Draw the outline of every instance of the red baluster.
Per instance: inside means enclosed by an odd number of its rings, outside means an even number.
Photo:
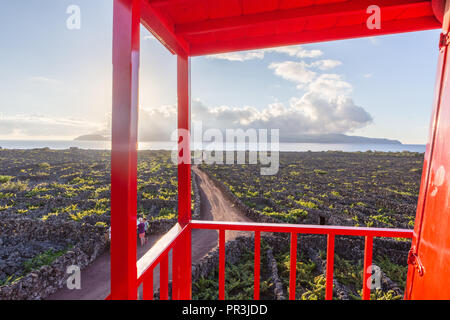
[[[291,233],[290,255],[290,274],[289,295],[289,299],[291,300],[295,300],[296,280],[296,274],[297,252],[297,233]]]
[[[161,259],[160,266],[160,300],[168,300],[168,256],[167,254]]]
[[[328,300],[332,300],[333,292],[333,280],[334,258],[334,246],[335,238],[334,234],[330,234],[328,235],[327,244],[327,259],[326,280],[326,290],[325,299]]]
[[[143,300],[153,300],[153,269],[146,271],[146,275],[144,280],[143,283]]]
[[[220,230],[219,233],[219,300],[224,300],[225,298],[225,230]]]
[[[260,236],[261,236],[259,231],[255,231],[255,241],[254,272],[254,300],[259,300],[260,296]]]
[[[372,259],[373,241],[373,237],[371,236],[366,236],[365,239],[365,254],[364,259],[363,282],[363,300],[370,300],[371,283],[372,269]]]

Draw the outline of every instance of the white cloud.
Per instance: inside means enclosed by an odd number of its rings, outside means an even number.
[[[289,46],[279,47],[264,49],[265,52],[273,52],[286,54],[292,57],[303,58],[316,58],[323,55],[323,52],[320,50],[309,50],[305,49],[299,45],[294,45],[296,46]]]
[[[283,78],[297,83],[299,88],[301,88],[303,84],[311,83],[316,77],[317,73],[308,69],[309,66],[303,61],[298,62],[290,61],[283,61],[285,62],[271,63],[268,68],[274,70],[275,74]]]
[[[309,62],[302,61],[285,61],[271,63],[268,67],[275,75],[292,82],[304,91],[301,95],[291,98],[288,103],[275,102],[262,109],[251,106],[225,106],[208,107],[198,100],[192,100],[191,121],[202,121],[205,128],[232,129],[280,129],[280,140],[295,139],[307,134],[337,134],[348,133],[363,127],[372,122],[372,117],[361,107],[356,105],[351,98],[352,85],[344,80],[343,75],[320,72],[332,69],[342,64],[339,60],[323,59]],[[33,115],[0,116],[0,135],[35,136],[45,136],[72,137],[89,133],[110,134],[110,121],[101,124],[87,121],[83,119],[62,118]],[[139,139],[143,141],[155,140],[164,141],[169,140],[172,132],[176,129],[177,119],[177,109],[174,104],[151,108],[140,108],[139,121]],[[298,46],[291,46],[243,52],[221,54],[207,57],[213,59],[222,59],[230,61],[245,61],[264,58],[266,53],[279,53],[298,58],[318,58],[324,53],[319,50],[308,50]],[[32,81],[50,84],[63,84],[58,80],[42,77],[32,77]]]
[[[210,59],[219,59],[231,61],[237,61],[241,62],[256,59],[260,60],[264,58],[266,53],[277,53],[286,54],[292,57],[303,58],[316,58],[324,54],[321,50],[311,50],[305,49],[298,45],[290,46],[271,48],[258,50],[238,52],[227,53],[211,55],[205,56]]]
[[[280,140],[295,140],[309,134],[345,134],[365,126],[372,122],[372,116],[361,107],[356,105],[351,98],[353,88],[351,84],[344,80],[343,75],[328,73],[320,73],[320,71],[331,69],[341,65],[341,61],[325,59],[307,63],[303,61],[287,61],[271,63],[268,67],[278,76],[294,83],[306,92],[301,96],[291,98],[287,105],[279,102],[272,103],[262,110],[249,106],[236,107],[232,106],[220,106],[209,108],[198,100],[192,101],[191,121],[202,121],[204,129],[212,128],[225,129],[280,129]],[[176,127],[176,106],[164,106],[159,108],[141,110],[140,118],[145,123],[152,123],[152,126],[141,126],[139,135],[142,140],[167,140],[172,132]],[[307,54],[298,48],[280,48],[264,50],[277,50],[292,56],[300,57]],[[239,53],[232,56],[228,54],[221,58],[232,59],[236,61],[242,61],[255,58],[249,51],[246,56]],[[317,53],[310,53],[310,57],[320,55]],[[260,55],[256,57],[263,59]]]
[[[300,98],[292,98],[287,106],[281,103],[274,103],[262,110],[249,106],[238,107],[222,106],[208,108],[199,100],[192,101],[191,121],[202,121],[204,129],[213,128],[222,129],[236,129],[240,128],[245,130],[249,128],[260,129],[280,129],[280,140],[294,139],[306,134],[347,133],[367,125],[372,121],[371,116],[362,108],[354,104],[351,98],[343,96],[332,98],[313,92],[308,92]],[[158,108],[141,109],[139,137],[142,140],[168,140],[172,132],[176,127],[176,106],[163,106]],[[144,125],[149,122],[153,125]]]
[[[274,70],[274,74],[283,78],[284,79],[297,83],[297,89],[304,89],[306,84],[309,84],[310,90],[320,86],[324,88],[328,94],[332,90],[342,90],[347,91],[351,85],[342,80],[341,76],[328,74],[318,75],[318,73],[309,69],[312,68],[317,68],[320,70],[325,70],[333,68],[341,64],[341,62],[336,60],[319,60],[308,64],[303,61],[298,62],[292,61],[288,61],[271,63],[268,68]],[[332,88],[333,84],[337,86],[337,88]]]
[[[339,97],[345,97],[349,96],[352,92],[353,88],[351,84],[343,80],[341,75],[335,74],[322,74],[309,84],[309,91],[317,95],[321,95],[330,99],[335,99]]]
[[[209,55],[205,56],[210,59],[218,59],[232,61],[237,61],[241,62],[249,60],[257,59],[261,59],[260,60],[264,58],[264,52],[263,52],[259,50],[258,51],[238,52],[225,53],[221,54]]]
[[[297,89],[304,89],[322,96],[329,98],[335,98],[341,95],[348,96],[352,93],[352,85],[344,80],[342,76],[337,74],[320,74],[309,69],[315,67],[322,70],[328,69],[341,64],[341,61],[331,60],[320,60],[308,64],[303,61],[298,62],[292,61],[288,61],[273,63],[269,64],[269,69],[274,70],[274,74],[297,84]]]
[[[3,138],[7,138],[48,137],[71,138],[75,137],[85,132],[95,132],[99,131],[103,128],[104,124],[91,122],[84,119],[65,117],[56,117],[32,114],[27,114],[5,115],[0,114],[0,134]]]
[[[324,60],[319,60],[311,63],[309,66],[318,68],[319,69],[324,71],[325,70],[333,69],[334,68],[342,64],[343,63],[337,60],[326,59]]]

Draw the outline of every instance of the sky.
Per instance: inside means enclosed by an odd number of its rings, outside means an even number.
[[[304,134],[338,133],[399,140],[408,144],[426,144],[431,111],[437,64],[439,30],[258,50],[191,58],[192,119],[217,128],[280,128],[280,137],[295,137]],[[112,0],[3,0],[0,17],[0,140],[38,139],[67,140],[84,134],[97,133],[108,135],[110,131],[112,84]],[[143,140],[164,140],[176,126],[176,57],[171,54],[143,28],[141,28],[140,109],[139,137]],[[66,11],[70,5],[79,5],[81,16],[80,29],[69,30],[66,23],[70,15]]]

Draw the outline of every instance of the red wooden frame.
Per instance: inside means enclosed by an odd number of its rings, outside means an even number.
[[[111,170],[111,295],[112,299],[136,299],[137,295],[135,288],[135,283],[137,274],[136,263],[137,250],[136,245],[137,168],[138,87],[139,71],[140,21],[140,0],[119,0],[114,2],[113,57],[113,92]]]
[[[449,56],[450,52],[448,47],[449,41],[448,34],[450,27],[450,1],[446,1],[445,14],[443,18],[443,27],[439,49],[438,67],[437,72],[434,103],[429,132],[429,139],[427,144],[420,191],[417,209],[413,240],[408,259],[409,266],[405,299],[450,299],[450,280],[448,276],[448,267],[450,263],[450,222],[448,218],[450,213],[449,194],[450,186],[447,173],[450,163],[448,137],[450,133],[448,124],[450,120],[450,90],[448,78],[450,71]]]
[[[367,282],[371,273],[373,237],[412,237],[411,230],[270,224],[191,221],[191,163],[178,163],[178,224],[142,259],[136,262],[137,136],[138,117],[139,33],[141,23],[170,51],[177,55],[178,117],[179,137],[183,138],[182,131],[190,131],[190,56],[359,37],[439,28],[443,22],[447,34],[450,9],[444,0],[381,0],[373,1],[333,0],[300,1],[292,0],[114,0],[113,21],[113,88],[111,174],[111,293],[108,299],[137,299],[137,286],[143,284],[143,299],[153,299],[153,268],[160,264],[160,299],[168,299],[169,267],[168,258],[169,250],[173,251],[172,274],[172,299],[191,299],[191,229],[219,229],[219,299],[225,299],[225,230],[242,230],[255,232],[255,284],[254,299],[259,299],[261,232],[285,232],[291,235],[290,299],[295,299],[297,234],[327,234],[326,300],[332,298],[335,235],[365,236],[365,247],[363,299],[371,298]],[[444,197],[437,202],[429,200],[437,170],[436,164],[447,166],[445,138],[448,134],[446,125],[437,126],[441,121],[448,122],[449,101],[444,91],[447,87],[447,37],[443,37],[438,73],[438,81],[434,113],[426,155],[417,215],[418,223],[414,232],[413,249],[409,258],[413,266],[409,268],[406,298],[425,297],[439,284],[439,272],[427,276],[429,286],[417,276],[415,269],[420,262],[418,249],[421,235],[438,245],[443,259],[450,259],[448,238],[441,241],[429,232],[437,223],[441,229],[437,236],[445,238],[450,226],[438,222],[440,209],[450,209]],[[376,3],[382,10],[382,28],[371,30],[366,27],[366,6]],[[420,247],[426,254],[425,261],[437,254],[422,243]],[[188,140],[179,151],[179,159],[190,152]],[[414,294],[412,279],[425,294]],[[439,271],[439,266],[433,266],[433,271]],[[425,212],[433,219],[426,219]],[[444,183],[442,188],[447,188],[448,184]]]
[[[169,252],[185,241],[186,237],[190,235],[192,229],[206,229],[219,231],[219,276],[218,280],[219,288],[218,296],[220,300],[226,299],[225,290],[225,268],[226,264],[225,233],[229,230],[253,232],[255,236],[254,275],[254,299],[259,300],[260,282],[260,250],[261,232],[271,232],[286,233],[291,235],[290,248],[290,269],[289,300],[295,300],[297,252],[298,248],[298,234],[320,234],[328,236],[327,247],[326,300],[332,300],[333,286],[334,240],[336,235],[340,235],[365,237],[365,244],[363,286],[363,300],[370,300],[370,288],[367,284],[372,271],[368,268],[372,265],[373,237],[413,238],[413,230],[330,226],[305,225],[293,224],[256,223],[240,223],[216,221],[200,221],[192,220],[183,227],[179,224],[173,227],[161,242],[139,262],[141,266],[138,279],[135,285],[135,291],[142,283],[144,287],[144,294],[143,299],[153,299],[153,271],[160,264],[160,299],[167,300],[168,296],[167,292],[168,284],[167,278],[168,268],[167,261]],[[171,299],[176,299],[177,295],[174,291]],[[189,273],[189,269],[185,269],[184,274]],[[190,282],[186,285],[191,286]]]

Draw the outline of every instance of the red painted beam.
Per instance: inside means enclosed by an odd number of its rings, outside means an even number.
[[[291,233],[290,248],[290,270],[289,291],[289,300],[295,300],[296,296],[296,277],[297,255],[297,233],[293,232]]]
[[[364,259],[363,282],[363,297],[362,295],[363,300],[370,300],[370,296],[372,283],[372,261],[373,241],[373,237],[371,236],[366,236],[365,239],[365,248]]]
[[[178,136],[179,134],[178,155],[178,220],[181,226],[183,226],[187,224],[191,218],[191,188],[190,139],[190,59],[186,56],[178,55],[177,60],[177,83],[178,105]]]
[[[164,255],[161,260],[160,265],[160,300],[168,300],[168,288],[169,272],[169,268],[168,255]]]
[[[136,244],[136,213],[137,191],[137,138],[138,116],[138,98],[140,35],[140,0],[114,0],[113,19],[113,80],[112,125],[111,172],[111,299],[137,299],[136,281],[137,277],[136,257],[137,253]]]
[[[175,35],[174,31],[174,27],[173,23],[169,22],[157,9],[153,8],[147,0],[141,0],[141,23],[173,54],[181,55],[185,55],[189,53],[189,47],[186,41],[182,37]]]
[[[428,30],[440,28],[440,24],[434,16],[399,20],[382,22],[382,28],[371,30],[367,28],[366,24],[337,27],[333,28],[318,30],[309,30],[301,32],[294,32],[282,34],[273,34],[265,36],[251,37],[244,37],[234,40],[230,40],[201,43],[191,43],[190,52],[190,56],[196,56],[246,50],[258,49],[272,47],[303,44],[330,41],[348,39],[352,38],[367,37],[406,32]]]
[[[153,290],[153,269],[152,269],[148,271],[145,278],[143,282],[143,300],[153,300],[154,291]]]
[[[253,26],[272,22],[291,21],[297,22],[304,20],[313,19],[318,17],[322,18],[326,17],[330,18],[341,17],[348,15],[361,13],[361,15],[368,16],[366,11],[369,6],[375,4],[379,6],[381,10],[381,14],[386,13],[392,10],[408,10],[422,12],[427,10],[431,12],[431,0],[379,0],[375,2],[372,0],[361,0],[340,3],[326,4],[304,7],[271,11],[267,12],[230,17],[217,19],[213,19],[196,22],[175,25],[175,34],[189,35],[228,30],[238,29],[244,27]]]
[[[178,154],[178,221],[181,226],[186,226],[191,219],[191,184],[190,145],[190,62],[189,56],[183,55],[178,55],[177,60],[177,80],[178,102],[178,133],[179,137]],[[191,271],[192,265],[191,256],[190,231],[189,234],[183,237],[179,243],[173,248],[173,299],[190,299],[191,295]]]
[[[225,247],[225,230],[220,230],[219,233],[219,300],[225,300],[225,252],[226,254]]]
[[[259,300],[260,298],[260,263],[261,257],[260,253],[261,243],[261,234],[258,230],[255,233],[255,243],[254,264],[254,300]]]
[[[327,243],[327,255],[326,276],[326,288],[325,299],[328,300],[332,300],[333,294],[333,282],[334,260],[334,254],[335,238],[334,234],[328,234]]]
[[[360,236],[385,237],[413,238],[413,230],[406,229],[384,228],[351,227],[347,226],[312,225],[276,223],[265,223],[243,222],[230,222],[214,221],[192,220],[189,225],[191,229],[227,230],[244,231],[276,232],[308,234],[332,234],[337,235]]]

